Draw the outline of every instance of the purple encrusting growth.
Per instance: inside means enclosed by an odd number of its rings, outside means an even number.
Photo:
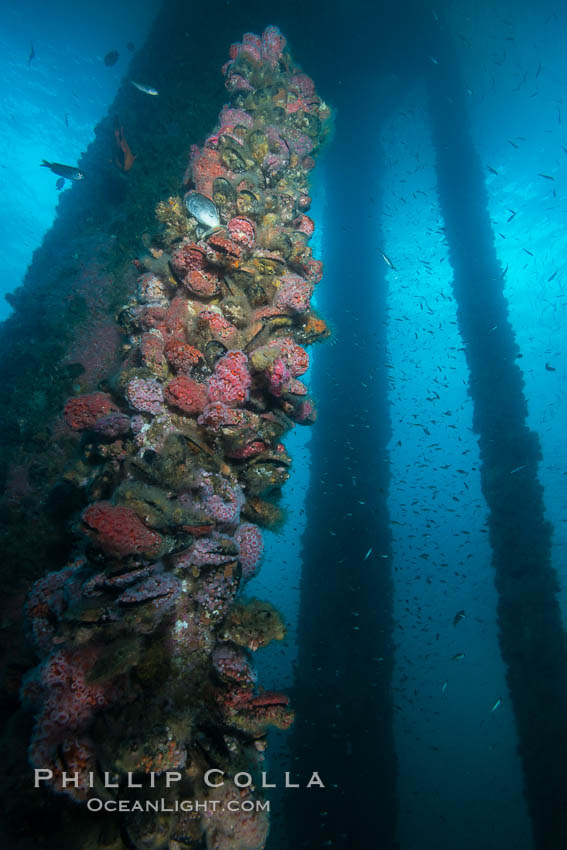
[[[295,717],[285,694],[258,691],[251,653],[286,635],[280,613],[268,602],[243,598],[239,591],[259,570],[264,550],[261,528],[275,526],[282,520],[275,496],[288,477],[291,460],[280,440],[295,423],[312,424],[317,415],[306,386],[296,379],[309,368],[306,346],[329,336],[327,325],[311,308],[311,296],[322,275],[322,263],[312,257],[309,181],[315,155],[326,135],[331,111],[316,95],[313,82],[294,65],[278,28],[268,27],[261,37],[247,32],[223,69],[231,102],[223,107],[218,124],[201,148],[192,148],[182,197],[169,197],[158,204],[156,233],[143,239],[148,252],[134,262],[140,272],[135,291],[118,316],[125,337],[122,367],[104,382],[105,390],[68,399],[63,418],[84,455],[65,473],[85,490],[85,505],[74,527],[82,532],[75,562],[35,583],[27,604],[27,617],[40,660],[22,686],[22,699],[36,714],[30,757],[33,766],[51,770],[51,786],[82,802],[96,793],[85,779],[89,770],[116,776],[122,795],[128,775],[181,770],[182,781],[172,794],[206,801],[205,771],[214,763],[228,776],[261,765],[269,727],[288,729]],[[207,846],[208,850],[263,850],[269,827],[267,813],[241,810],[222,819],[171,814],[170,835],[184,834],[184,846]],[[152,817],[145,826],[126,814],[121,827],[130,847],[155,847]],[[62,775],[77,771],[81,781],[62,788]],[[252,800],[259,792],[246,788],[238,797]],[[236,791],[230,782],[222,794],[230,800]],[[200,211],[219,226],[204,226]]]

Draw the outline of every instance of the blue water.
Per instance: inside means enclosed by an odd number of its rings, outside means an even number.
[[[158,5],[157,1],[113,3],[106,0],[95,7],[83,6],[80,12],[63,2],[3,4],[0,40],[0,71],[3,82],[0,98],[0,145],[1,155],[0,185],[3,201],[0,211],[0,240],[11,248],[5,252],[0,297],[0,321],[12,312],[3,296],[20,285],[34,250],[38,247],[56,212],[58,193],[55,185],[57,177],[38,165],[44,160],[73,164],[94,138],[94,129],[112,101],[133,55],[126,46],[130,41],[136,48],[142,44]],[[112,50],[119,51],[119,59],[113,66],[105,67],[104,56]],[[36,56],[29,61],[32,46]],[[71,187],[67,180],[65,191]]]
[[[391,395],[394,434],[390,445],[393,481],[390,503],[393,520],[399,624],[397,693],[402,709],[397,715],[407,824],[415,817],[433,829],[446,814],[447,800],[454,800],[454,842],[463,823],[473,843],[492,833],[494,845],[524,846],[526,827],[513,718],[507,697],[506,672],[497,653],[496,599],[486,528],[487,510],[480,488],[478,449],[472,427],[473,407],[466,388],[468,377],[451,288],[451,270],[437,197],[430,124],[418,86],[392,118],[384,141],[389,205],[384,250],[404,272],[389,272],[391,305],[388,330],[392,363],[400,364],[392,374]],[[456,33],[475,143],[486,172],[486,184],[497,255],[506,274],[510,319],[520,348],[530,425],[540,437],[544,456],[538,475],[544,488],[546,512],[554,526],[553,559],[561,584],[564,616],[566,597],[563,564],[566,546],[564,473],[566,456],[560,437],[566,387],[565,348],[561,328],[565,320],[565,193],[567,170],[560,80],[564,71],[558,61],[556,35],[565,28],[565,21],[532,12],[501,14],[487,6],[467,18],[451,15],[444,25]],[[467,617],[453,628],[454,613],[465,608]],[[458,651],[466,654],[462,662],[450,661]],[[503,703],[493,714],[490,709],[500,697]]]

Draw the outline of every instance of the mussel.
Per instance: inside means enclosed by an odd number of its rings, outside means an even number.
[[[212,228],[217,227],[220,223],[220,217],[217,208],[212,200],[197,192],[192,191],[187,193],[184,199],[187,210],[200,224],[208,228]]]

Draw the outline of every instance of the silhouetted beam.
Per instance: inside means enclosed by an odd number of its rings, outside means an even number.
[[[338,110],[337,132],[325,160],[324,179],[329,213],[325,219],[325,271],[318,303],[333,328],[335,345],[327,343],[315,351],[314,387],[320,414],[312,440],[312,476],[307,496],[306,529],[304,536],[295,702],[298,712],[293,734],[294,769],[306,773],[316,768],[329,787],[324,791],[288,792],[288,824],[296,849],[331,846],[337,850],[365,850],[378,846],[387,850],[395,846],[397,764],[393,746],[391,683],[393,661],[392,585],[390,567],[390,529],[386,502],[389,478],[386,448],[391,433],[387,405],[385,317],[386,288],[376,248],[381,236],[369,214],[371,195],[379,204],[381,164],[374,133],[349,108],[349,93],[345,93]]]
[[[458,318],[470,374],[469,389],[474,405],[474,428],[479,436],[482,487],[489,510],[489,526],[497,591],[500,645],[518,730],[520,753],[524,768],[525,790],[538,850],[553,850],[567,846],[567,679],[566,675],[567,643],[557,599],[558,583],[550,562],[551,527],[544,517],[543,492],[536,474],[541,455],[538,437],[526,424],[527,408],[522,374],[515,361],[519,352],[509,320],[507,303],[504,294],[504,275],[496,255],[489,216],[483,168],[471,140],[467,112],[462,99],[465,89],[448,46],[439,42],[430,48],[438,62],[429,75],[430,104],[439,180],[439,193],[454,274],[453,288],[458,307]]]

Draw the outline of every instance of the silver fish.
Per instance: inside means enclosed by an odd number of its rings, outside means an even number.
[[[185,204],[188,211],[199,223],[208,228],[216,228],[220,223],[220,218],[216,207],[210,199],[200,193],[194,192],[189,192],[185,197]]]
[[[140,84],[132,80],[131,83],[135,87],[140,91],[149,95],[158,96],[159,92],[153,87]]]
[[[389,267],[393,270],[397,270],[395,266],[390,259],[383,251],[379,249],[379,252],[387,266]]]
[[[66,179],[76,181],[83,180],[85,176],[84,172],[74,167],[59,163],[51,162],[44,159],[40,165],[40,167],[47,167],[55,174]]]

